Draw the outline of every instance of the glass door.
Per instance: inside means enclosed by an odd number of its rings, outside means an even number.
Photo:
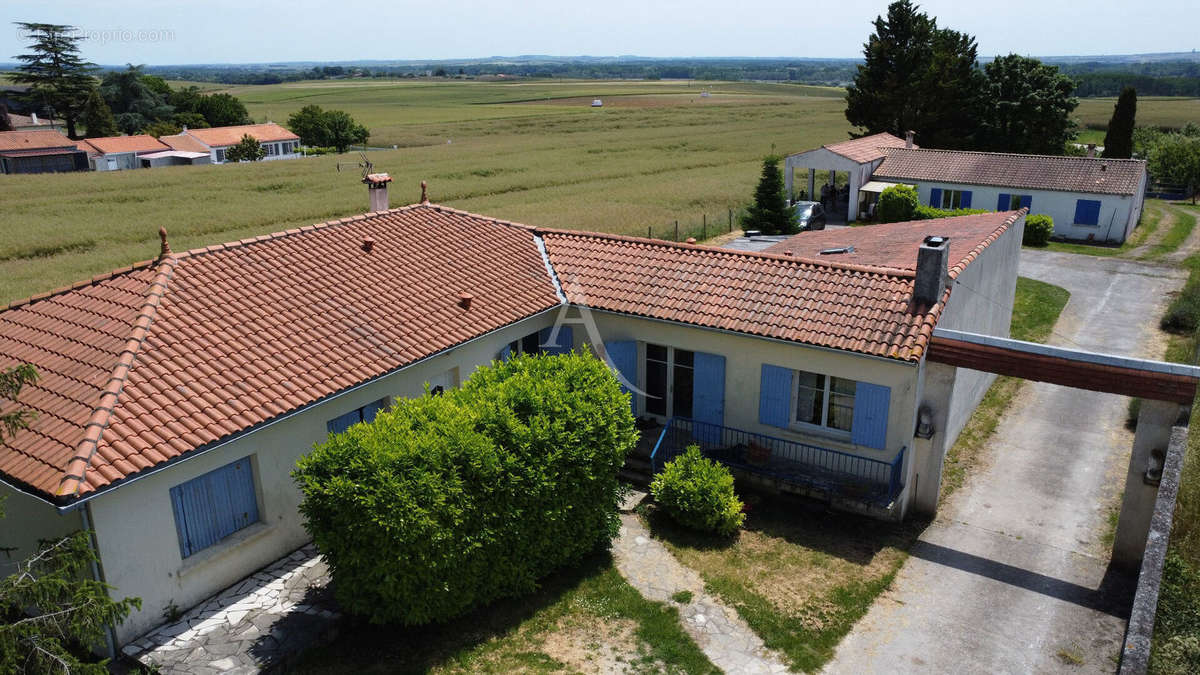
[[[694,379],[694,353],[690,351],[647,343],[645,354],[645,413],[663,418],[676,416],[690,418],[692,414]]]

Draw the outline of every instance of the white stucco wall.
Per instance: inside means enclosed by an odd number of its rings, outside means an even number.
[[[5,514],[0,520],[0,547],[16,549],[5,553],[0,553],[0,577],[6,576],[14,571],[17,562],[27,559],[37,552],[39,540],[52,540],[83,528],[79,511],[61,513],[53,506],[0,482],[0,509]]]
[[[533,317],[292,415],[227,444],[196,455],[92,499],[92,516],[107,583],[115,587],[113,597],[138,596],[144,605],[116,630],[122,644],[161,623],[164,608],[172,601],[183,610],[309,541],[297,509],[301,495],[290,475],[298,458],[327,437],[326,421],[386,396],[400,397],[421,395],[425,382],[454,370],[456,383],[466,379],[477,367],[493,360],[503,345],[550,324],[554,317],[553,311]],[[252,457],[257,486],[260,522],[186,559],[181,558],[169,489],[243,457]]]
[[[1122,243],[1136,224],[1140,215],[1141,199],[1138,194],[1126,196],[996,187],[935,182],[905,181],[917,185],[921,204],[930,205],[930,192],[937,187],[943,190],[970,190],[972,194],[971,209],[996,210],[1000,193],[1032,196],[1030,210],[1031,214],[1045,214],[1051,216],[1054,222],[1054,235],[1070,239]],[[1101,201],[1101,208],[1098,226],[1074,225],[1076,202],[1081,199]]]

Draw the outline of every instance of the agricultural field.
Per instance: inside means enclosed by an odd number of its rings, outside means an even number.
[[[1137,104],[1137,124],[1144,126],[1161,126],[1177,128],[1190,121],[1200,124],[1200,98],[1162,97],[1139,97]],[[1081,129],[1089,124],[1108,126],[1117,98],[1082,98],[1074,115],[1080,122]],[[1099,132],[1099,141],[1094,138],[1081,139],[1081,142],[1102,142],[1104,132]]]
[[[372,129],[371,146],[400,146],[367,154],[377,170],[393,175],[392,205],[417,201],[420,181],[428,180],[431,201],[535,225],[641,234],[651,226],[660,237],[676,219],[685,232],[699,227],[703,217],[728,227],[728,212],[750,199],[764,154],[800,151],[849,137],[840,90],[794,85],[665,82],[491,82],[327,81],[227,89],[244,100],[255,120],[284,121],[289,113],[309,103],[346,110]],[[113,172],[0,177],[0,303],[18,299],[154,256],[158,250],[157,229],[165,225],[175,250],[228,241],[354,214],[366,209],[367,196],[355,165],[338,168],[338,162],[358,162],[357,153],[252,164]],[[596,96],[606,101],[603,108],[590,107]]]

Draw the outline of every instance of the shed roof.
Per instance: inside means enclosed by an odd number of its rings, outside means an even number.
[[[66,136],[55,130],[28,130],[18,131],[0,132],[0,151],[27,150],[53,148],[57,149],[64,148],[75,149],[75,143]]]
[[[86,142],[94,148],[100,154],[142,153],[167,150],[171,148],[151,135],[140,134],[142,135],[103,137],[87,138]]]
[[[837,143],[823,145],[822,148],[850,160],[861,164],[875,161],[883,157],[883,149],[891,147],[905,147],[906,140],[885,132],[874,134]],[[795,154],[806,154],[803,152]]]

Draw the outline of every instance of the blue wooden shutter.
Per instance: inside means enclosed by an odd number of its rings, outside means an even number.
[[[725,363],[725,356],[699,352],[694,352],[693,420],[721,427],[724,423]],[[693,434],[699,441],[716,445],[721,439],[721,429],[698,425]]]
[[[853,443],[880,450],[884,449],[886,444],[890,398],[890,387],[863,382],[857,382],[856,389],[851,434]]]
[[[1032,199],[1031,195],[1021,195],[1019,205],[1022,208],[1030,209],[1031,207]]]
[[[793,370],[768,364],[763,364],[761,369],[759,419],[760,423],[787,429],[790,425]]]
[[[622,384],[622,391],[630,394],[631,411],[636,417],[636,398],[625,382],[636,387],[637,383],[637,346],[635,341],[605,341],[604,347],[611,364],[625,380]]]
[[[937,208],[941,208],[942,192],[942,188],[932,188],[930,194],[930,206]]]
[[[1081,199],[1077,201],[1074,219],[1074,224],[1091,225],[1097,225],[1099,221],[1099,215],[1101,202],[1093,200],[1085,200]]]
[[[498,353],[498,357],[500,361],[505,362],[511,359],[512,355],[512,349],[511,344],[505,344]]]
[[[185,558],[214,544],[233,533],[258,521],[258,511],[250,458],[244,458],[170,489],[173,511],[175,516],[181,556]]]
[[[1008,211],[1011,203],[1011,195],[1006,193],[1001,193],[998,198],[996,211]]]
[[[961,195],[960,208],[966,209],[971,207],[972,199],[972,191],[965,190],[961,191]]]
[[[548,327],[539,331],[539,343],[547,354],[561,355],[570,353],[574,345],[573,338],[573,331],[571,326],[560,326],[556,338],[556,342],[552,345],[546,346],[552,334],[553,327]]]

